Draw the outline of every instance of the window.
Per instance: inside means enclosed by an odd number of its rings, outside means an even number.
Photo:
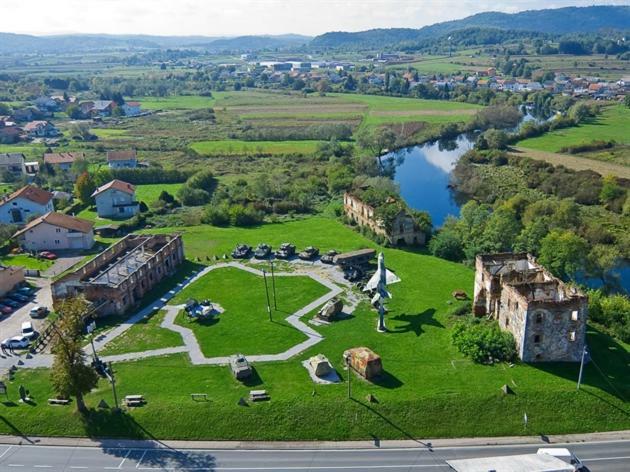
[[[578,319],[579,315],[578,310],[573,310],[571,314],[571,320],[574,321],[578,321]]]
[[[536,314],[536,318],[535,322],[539,324],[543,322],[543,318],[544,318],[542,313],[538,313]]]
[[[543,335],[537,334],[534,337],[534,343],[538,344],[539,343],[541,342],[542,336]]]
[[[505,321],[505,326],[508,327],[509,325],[509,318],[506,318]]]
[[[56,228],[56,233],[61,233],[61,229],[60,228]]]
[[[569,334],[569,338],[571,342],[574,342],[576,339],[576,333],[575,331],[571,331]]]
[[[60,244],[60,240],[55,240],[55,242],[54,240],[55,244]]]
[[[515,302],[515,308],[517,311],[519,307],[519,303],[517,302]]]

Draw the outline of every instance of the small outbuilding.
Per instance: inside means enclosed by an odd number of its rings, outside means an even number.
[[[381,375],[383,371],[382,362],[380,356],[367,347],[358,347],[346,350],[343,354],[344,363],[360,375],[368,380],[375,378]]]

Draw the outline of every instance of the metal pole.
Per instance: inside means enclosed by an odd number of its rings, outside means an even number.
[[[348,399],[351,399],[351,373],[350,356],[348,356],[347,358],[346,356],[346,361],[348,373],[348,390],[347,395],[348,393]]]
[[[118,402],[116,389],[115,384],[115,380],[114,373],[112,365],[112,362],[109,362],[110,378],[112,386],[113,393],[115,405],[114,406],[114,410],[118,410]]]
[[[581,358],[580,368],[579,373],[577,385],[577,390],[579,390],[581,384],[583,372],[584,363],[586,351],[586,346],[584,346]]]
[[[269,317],[269,320],[272,321],[272,315],[270,305],[270,301],[269,297],[268,286],[266,276],[266,272],[267,271],[263,270],[263,275],[265,287],[267,304],[267,308]]]
[[[275,281],[274,264],[273,260],[270,260],[271,264],[272,281],[272,285],[274,304],[274,309],[277,310],[277,303],[276,290]]]

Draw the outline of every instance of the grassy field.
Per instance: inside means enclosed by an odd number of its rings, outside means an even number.
[[[182,339],[179,333],[163,328],[160,325],[164,318],[165,311],[161,310],[153,313],[136,324],[132,326],[123,334],[106,345],[104,349],[98,353],[102,355],[111,355],[135,352],[139,352],[183,345]]]
[[[177,323],[193,330],[206,357],[225,356],[240,353],[248,355],[257,354],[274,354],[282,352],[305,340],[305,336],[285,321],[286,317],[327,293],[328,289],[309,277],[276,277],[277,310],[272,308],[273,323],[268,318],[265,290],[263,278],[236,268],[221,268],[210,272],[205,276],[181,292],[172,300],[171,304],[183,303],[191,297],[198,300],[209,299],[212,303],[217,303],[226,311],[213,319],[190,321],[183,311],[178,315]]]
[[[614,140],[623,150],[612,159],[608,159],[610,151],[579,154],[586,157],[609,161],[625,165],[630,165],[630,134],[627,129],[630,122],[630,108],[620,105],[606,107],[602,113],[595,118],[579,126],[550,132],[538,137],[523,140],[518,143],[519,147],[549,152],[558,152],[564,147],[590,143],[595,140]]]
[[[215,98],[209,97],[196,96],[170,96],[161,98],[151,97],[137,97],[132,100],[141,102],[141,108],[147,110],[169,110],[196,109],[209,108],[213,106],[215,102]]]
[[[52,266],[53,262],[48,260],[42,259],[38,259],[27,254],[20,254],[16,255],[10,255],[0,256],[0,265],[7,266],[20,266],[24,267],[28,269],[41,270],[45,270]]]
[[[461,289],[472,292],[473,273],[469,268],[425,255],[396,249],[384,249],[386,262],[403,280],[394,286],[387,316],[388,333],[376,333],[376,313],[363,302],[349,318],[317,329],[326,339],[298,357],[285,362],[255,364],[256,376],[247,386],[235,380],[227,367],[190,366],[186,354],[115,364],[118,395],[144,394],[148,405],[116,415],[94,408],[101,399],[112,402],[110,386],[104,381],[86,399],[94,409],[84,421],[69,407],[49,407],[44,400],[52,396],[47,370],[19,370],[14,381],[9,383],[9,398],[15,402],[15,407],[0,406],[4,420],[0,425],[0,433],[178,438],[251,439],[334,439],[485,436],[599,431],[630,428],[630,377],[627,372],[630,349],[591,327],[587,337],[594,362],[586,366],[581,391],[575,389],[578,364],[477,365],[462,357],[451,344],[451,291]],[[187,257],[200,258],[229,251],[237,241],[252,243],[266,241],[274,245],[286,239],[302,247],[311,243],[325,250],[335,247],[341,251],[374,245],[334,220],[312,218],[248,229],[199,227],[182,228]],[[318,353],[326,354],[345,382],[347,377],[341,362],[342,351],[352,346],[367,346],[382,356],[386,375],[375,384],[353,378],[352,401],[346,398],[347,385],[315,385],[299,362]],[[237,405],[239,397],[246,397],[250,388],[264,388],[270,393],[272,401],[243,407]],[[31,405],[17,404],[17,385],[27,387],[36,401]],[[209,402],[192,402],[189,393],[208,393]],[[516,395],[503,396],[500,389],[503,384],[510,384]],[[530,418],[527,432],[522,427],[523,412]],[[379,402],[370,404],[364,398],[371,393]]]
[[[266,155],[273,154],[277,155],[290,154],[313,154],[317,148],[318,141],[253,141],[231,140],[219,140],[217,141],[202,141],[191,144],[191,147],[194,151],[202,155],[215,155],[224,156],[257,154],[258,155]]]
[[[138,201],[143,201],[149,205],[153,202],[157,201],[159,196],[162,191],[165,191],[174,196],[175,196],[183,184],[179,183],[173,184],[144,184],[136,186],[136,197]]]

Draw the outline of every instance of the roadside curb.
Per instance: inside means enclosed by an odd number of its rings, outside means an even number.
[[[566,444],[586,442],[612,442],[630,440],[630,430],[619,431],[561,435],[465,438],[441,439],[340,441],[294,441],[286,442],[264,441],[221,441],[145,440],[101,438],[36,437],[1,435],[0,440],[1,445],[85,447],[113,449],[117,448],[132,449],[150,449],[154,448],[212,450],[295,450],[392,449],[435,448],[448,448],[497,446]]]

